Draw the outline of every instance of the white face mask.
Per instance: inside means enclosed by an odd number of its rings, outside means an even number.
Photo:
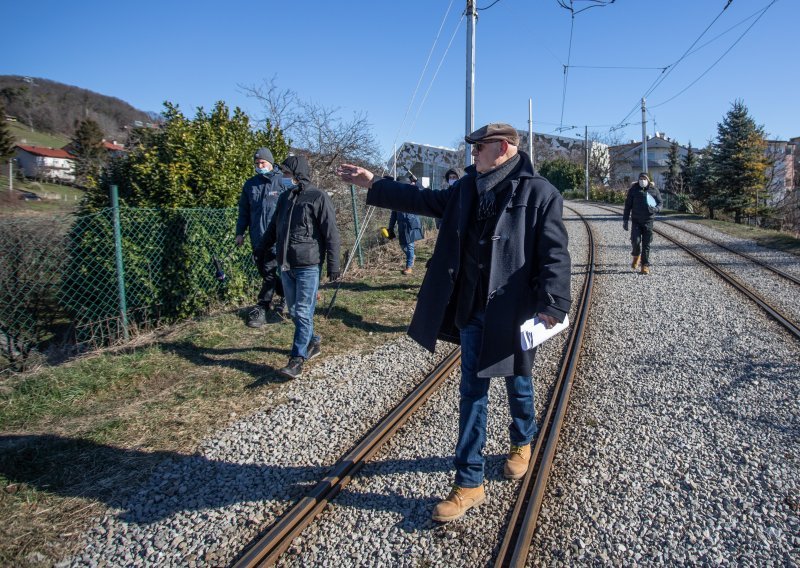
[[[648,187],[649,183],[647,179],[640,179],[638,183],[639,183],[640,187],[644,188]]]
[[[458,179],[449,179],[447,182],[449,187],[455,184],[457,180]]]

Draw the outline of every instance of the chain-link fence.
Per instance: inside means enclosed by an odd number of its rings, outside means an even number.
[[[21,370],[51,353],[55,359],[67,352],[84,351],[122,342],[142,331],[200,313],[222,305],[240,305],[254,301],[261,282],[248,245],[236,248],[234,238],[237,209],[152,209],[111,207],[89,215],[54,217],[34,216],[3,216],[0,229],[0,370]],[[367,220],[366,191],[354,189],[333,194],[342,245],[342,267],[351,253],[358,229],[363,231],[362,250],[366,250],[382,242],[378,227],[387,224],[390,211],[376,210]],[[428,220],[426,228],[433,228],[433,220]],[[360,261],[355,256],[353,267]]]

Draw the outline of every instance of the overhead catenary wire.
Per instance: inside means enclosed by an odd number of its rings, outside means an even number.
[[[636,110],[640,108],[640,103],[641,99],[646,99],[666,78],[688,55],[694,47],[728,8],[733,0],[727,0],[725,5],[722,9],[716,16],[676,61],[664,68],[663,72],[653,82],[632,108],[618,124],[624,123]]]
[[[723,59],[756,24],[771,6],[775,4],[778,0],[772,0],[761,12],[761,13],[739,37],[733,42],[730,47],[693,81],[683,89],[671,97],[657,104],[651,106],[651,108],[656,108],[664,105],[670,102],[685,92],[704,77],[709,72]]]
[[[405,123],[425,73],[427,69],[432,55],[438,42],[440,35],[453,4],[454,0],[450,0],[450,2],[441,23],[436,36],[427,57],[425,64],[418,80],[411,98],[407,107],[400,125],[393,141],[393,146],[395,146]]]
[[[445,50],[433,75],[426,91],[419,105],[413,121],[408,131],[409,135],[413,132],[414,127],[421,111],[427,99],[427,97],[435,81],[439,71],[447,55],[455,37],[460,28],[465,16],[463,13],[456,26]]]

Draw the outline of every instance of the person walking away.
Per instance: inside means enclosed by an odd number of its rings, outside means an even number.
[[[662,199],[660,193],[651,181],[647,173],[643,172],[639,174],[638,182],[631,185],[626,196],[623,217],[623,227],[624,231],[629,231],[629,218],[632,222],[631,234],[632,256],[631,268],[635,271],[641,262],[641,274],[650,274],[650,247],[653,236],[654,215],[662,210]]]
[[[335,208],[328,194],[313,185],[309,177],[310,170],[306,158],[302,156],[290,156],[279,166],[289,188],[279,198],[275,215],[266,230],[259,248],[263,253],[273,256],[269,251],[274,251],[280,268],[289,314],[295,325],[295,330],[289,360],[286,366],[277,371],[283,376],[293,380],[301,376],[304,362],[320,354],[321,338],[314,334],[313,320],[321,274],[321,264],[327,261],[327,273],[329,281],[336,281],[339,276],[340,237],[336,223]]]
[[[511,125],[493,122],[464,137],[476,161],[456,183],[442,190],[420,190],[408,184],[374,176],[369,170],[343,163],[336,171],[344,181],[368,188],[367,204],[443,219],[430,265],[426,272],[407,334],[431,352],[435,349],[437,338],[462,345],[458,438],[455,450],[455,483],[447,498],[436,505],[431,518],[439,522],[453,521],[484,501],[484,447],[487,423],[489,378],[503,376],[508,395],[511,423],[509,427],[510,449],[504,468],[505,478],[518,479],[525,475],[530,462],[530,445],[537,432],[532,374],[535,350],[523,351],[520,335],[523,322],[538,315],[548,328],[564,320],[571,304],[570,285],[571,270],[567,231],[562,220],[563,199],[558,191],[534,170],[529,157],[518,149],[519,135]]]
[[[273,155],[268,148],[262,147],[255,152],[254,159],[255,175],[247,180],[243,185],[239,201],[236,229],[236,246],[241,247],[244,243],[245,231],[248,231],[255,265],[262,279],[262,285],[257,297],[257,303],[249,312],[247,322],[248,327],[259,328],[266,324],[266,313],[269,309],[275,293],[279,296],[275,311],[281,314],[284,305],[282,284],[277,273],[277,264],[274,260],[266,262],[263,255],[257,252],[258,246],[268,225],[274,214],[279,195],[283,189],[280,174],[275,172]]]
[[[413,272],[413,268],[415,257],[415,242],[424,238],[424,233],[420,219],[417,215],[402,212],[392,211],[390,218],[388,229],[390,238],[398,237],[399,244],[405,255],[406,260],[405,267],[401,272],[405,275],[411,275]],[[397,225],[398,233],[393,230]]]

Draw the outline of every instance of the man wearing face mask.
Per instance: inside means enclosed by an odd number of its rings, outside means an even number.
[[[262,279],[262,285],[258,294],[256,306],[249,312],[247,323],[248,327],[259,328],[266,324],[266,313],[270,308],[273,297],[277,291],[279,298],[275,308],[276,312],[281,313],[284,307],[283,288],[277,272],[277,264],[275,260],[265,260],[264,255],[257,250],[266,229],[274,214],[280,193],[283,189],[280,174],[275,172],[273,167],[274,159],[271,151],[263,146],[254,153],[254,166],[256,174],[244,183],[239,201],[236,231],[236,246],[242,246],[244,242],[244,233],[248,229],[255,264]]]
[[[628,232],[630,219],[633,223],[631,232],[632,256],[631,268],[635,271],[641,263],[641,274],[650,274],[650,247],[653,236],[654,215],[662,210],[662,199],[660,193],[651,181],[647,173],[642,172],[639,176],[638,182],[633,184],[628,191],[624,207],[623,220],[623,229]]]
[[[289,314],[296,326],[289,361],[278,373],[292,380],[301,376],[304,362],[320,353],[321,338],[314,334],[313,318],[316,304],[322,263],[326,261],[329,281],[336,281],[339,275],[340,236],[337,228],[334,205],[327,193],[313,186],[309,178],[310,170],[306,158],[302,156],[289,156],[281,165],[282,174],[289,187],[279,198],[275,214],[265,232],[259,247],[271,259],[277,254],[277,261],[281,268],[281,277],[286,297]]]

